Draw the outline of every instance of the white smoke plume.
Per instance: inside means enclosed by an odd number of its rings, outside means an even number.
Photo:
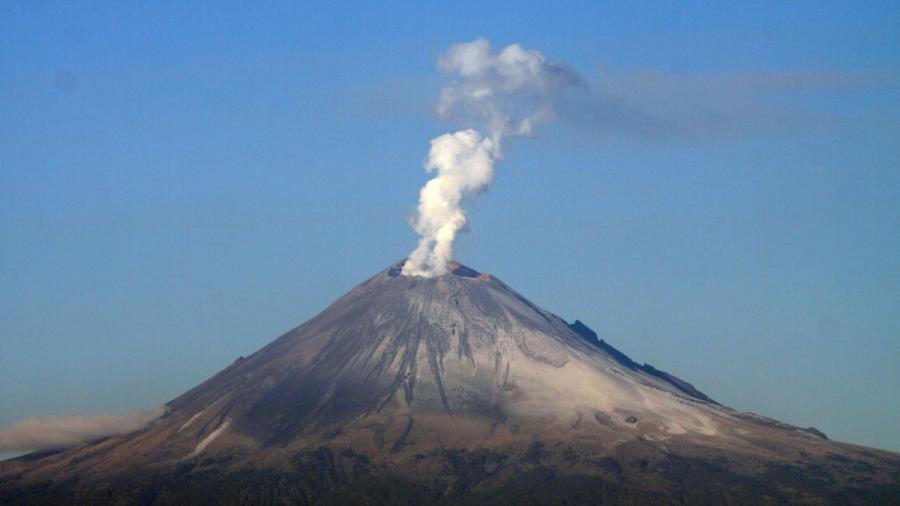
[[[35,451],[66,448],[88,441],[111,435],[131,432],[142,428],[164,413],[164,407],[160,406],[151,410],[134,409],[124,415],[102,414],[87,415],[79,414],[72,414],[56,417],[32,417],[26,418],[6,428],[0,430],[0,452],[16,452]]]
[[[440,117],[460,122],[468,128],[433,138],[425,170],[438,174],[420,190],[417,214],[411,225],[419,236],[418,246],[410,255],[403,268],[403,274],[430,277],[446,274],[448,263],[453,259],[453,242],[459,232],[465,229],[468,224],[463,205],[466,198],[485,191],[494,180],[494,165],[501,157],[501,142],[504,137],[531,135],[536,124],[552,118],[555,114],[552,104],[553,97],[566,87],[582,85],[582,80],[576,73],[563,65],[549,61],[539,52],[513,44],[495,53],[487,39],[454,45],[438,59],[437,66],[441,72],[455,76],[455,80],[443,89],[436,110]]]

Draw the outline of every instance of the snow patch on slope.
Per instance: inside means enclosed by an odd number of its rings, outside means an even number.
[[[189,456],[194,456],[200,453],[220,435],[227,429],[231,422],[231,420],[227,420],[217,428],[203,439],[199,443],[195,449]]]
[[[181,432],[187,428],[202,415],[205,411],[206,410],[201,410],[201,411],[197,413],[194,415],[182,425],[180,427],[177,431],[177,432]]]

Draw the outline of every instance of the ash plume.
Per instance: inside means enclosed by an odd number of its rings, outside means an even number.
[[[131,432],[142,428],[164,413],[164,407],[160,406],[150,410],[134,409],[123,415],[103,414],[86,415],[82,414],[69,414],[61,416],[37,417],[26,418],[6,428],[0,430],[0,452],[15,452],[60,449],[73,446],[88,441],[111,435]]]
[[[564,65],[547,60],[540,52],[512,44],[496,53],[486,39],[477,40],[454,45],[438,58],[437,67],[441,72],[454,76],[454,80],[442,90],[436,109],[438,116],[461,124],[464,128],[456,132],[444,134],[432,140],[425,171],[436,174],[420,191],[417,213],[411,224],[419,236],[418,246],[410,255],[403,268],[403,274],[430,277],[444,274],[453,255],[453,242],[459,232],[465,230],[468,222],[463,206],[467,198],[485,191],[494,180],[495,164],[502,158],[501,143],[505,137],[532,135],[536,125],[555,116],[551,99],[566,87],[581,86],[583,82],[578,74]]]

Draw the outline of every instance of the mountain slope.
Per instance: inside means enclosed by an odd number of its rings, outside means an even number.
[[[520,502],[525,499],[595,503],[600,497],[616,501],[656,503],[691,499],[696,502],[888,502],[900,496],[900,455],[831,442],[818,433],[723,407],[683,380],[645,364],[640,365],[600,339],[580,321],[571,324],[533,304],[495,278],[455,263],[453,273],[435,278],[402,276],[398,263],[359,285],[312,319],[167,404],[166,414],[141,432],[114,437],[27,462],[23,460],[0,464],[0,502],[81,499],[168,504],[197,499],[238,503],[359,501],[378,502]]]

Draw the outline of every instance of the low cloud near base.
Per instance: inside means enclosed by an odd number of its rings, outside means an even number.
[[[150,410],[134,409],[123,415],[106,414],[106,413],[88,415],[82,414],[69,414],[61,416],[35,417],[26,418],[8,427],[0,429],[0,452],[24,452],[66,448],[88,441],[111,435],[131,432],[142,428],[164,413],[164,406],[159,406]]]

